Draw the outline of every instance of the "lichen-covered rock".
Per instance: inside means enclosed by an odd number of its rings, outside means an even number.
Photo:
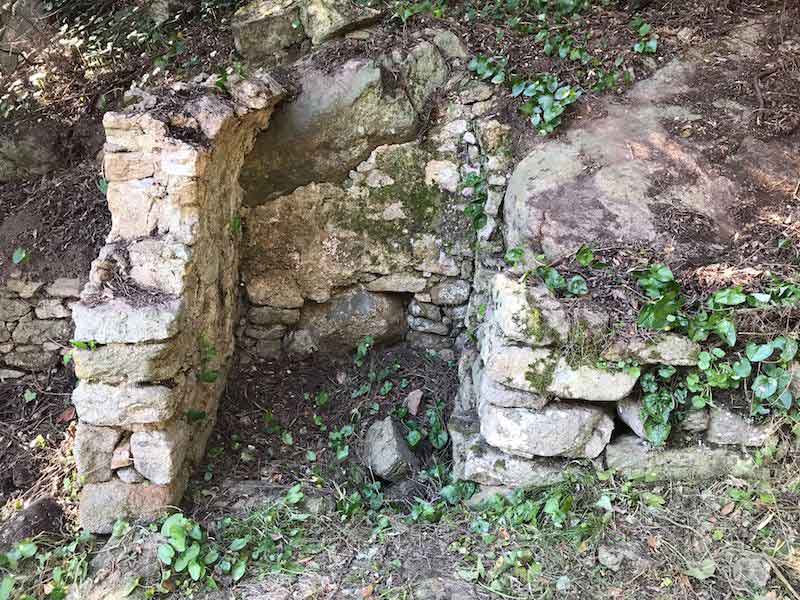
[[[703,409],[699,410],[691,410],[685,413],[684,418],[677,424],[680,429],[689,433],[699,433],[708,429],[710,419],[710,415],[708,409]]]
[[[23,320],[18,323],[12,334],[12,340],[18,344],[40,344],[47,341],[58,342],[64,342],[68,340],[72,332],[72,325],[67,319],[53,320],[43,320],[34,319],[30,320]]]
[[[348,351],[357,346],[365,337],[370,336],[377,342],[385,342],[401,339],[406,329],[405,307],[401,299],[395,295],[373,293],[360,288],[356,288],[342,294],[335,296],[325,304],[309,304],[304,307],[301,314],[300,327],[310,332],[317,348],[329,351]]]
[[[32,311],[32,306],[28,303],[19,299],[0,296],[0,321],[14,321],[18,320]]]
[[[367,26],[375,22],[381,15],[380,11],[365,6],[361,6],[348,0],[306,0],[301,11],[301,19],[306,31],[314,44],[317,45],[327,40],[357,28]]]
[[[75,323],[75,339],[82,341],[93,341],[99,344],[126,343],[136,343],[148,341],[161,341],[171,338],[177,334],[180,326],[180,319],[184,313],[181,301],[171,299],[155,304],[134,306],[120,298],[94,306],[90,306],[83,303],[76,303],[73,307],[73,319]]]
[[[353,59],[329,74],[310,63],[296,66],[298,77],[302,84],[302,90],[292,102],[284,105],[274,115],[270,128],[260,135],[242,171],[241,180],[246,193],[246,202],[251,205],[259,204],[313,182],[340,181],[379,144],[405,142],[413,138],[416,130],[417,114],[408,97],[399,88],[389,89],[384,85],[379,62],[367,59]]]
[[[112,477],[112,456],[115,448],[121,436],[120,432],[114,429],[105,427],[97,427],[83,423],[79,423],[76,429],[75,442],[73,450],[75,458],[78,475],[84,483],[95,483],[109,481]]]
[[[413,47],[405,58],[403,68],[409,91],[409,99],[416,110],[420,113],[425,109],[425,104],[446,81],[448,76],[448,69],[444,58],[435,45],[427,41],[422,41]]]
[[[275,308],[267,306],[258,306],[250,309],[248,313],[248,319],[250,323],[257,325],[271,325],[275,324],[290,325],[296,324],[300,319],[300,311],[295,309],[287,309]]]
[[[483,401],[479,403],[480,428],[481,434],[490,445],[511,454],[531,458],[538,456],[547,457],[596,458],[609,442],[614,426],[613,420],[602,406],[561,402],[549,404],[540,410],[516,408],[502,408]]]
[[[726,445],[738,445],[756,447],[763,446],[770,438],[771,430],[768,425],[756,425],[741,416],[721,407],[713,407],[711,411],[705,438],[712,443]]]
[[[409,448],[398,425],[394,421],[390,415],[383,420],[373,423],[367,431],[364,450],[366,465],[377,476],[388,481],[396,482],[411,476],[419,465],[419,461]]]
[[[650,480],[659,480],[688,481],[710,479],[732,474],[741,477],[750,476],[756,471],[753,463],[736,452],[726,448],[714,448],[699,446],[692,446],[681,448],[655,449],[634,435],[624,435],[615,439],[606,449],[606,466],[621,472],[626,478],[642,478],[646,477]]]
[[[231,24],[236,49],[249,61],[260,61],[269,64],[276,64],[284,61],[293,56],[292,47],[300,44],[306,36],[300,21],[300,2],[296,0],[256,0],[245,5],[237,10],[232,19]]]
[[[644,428],[644,423],[641,415],[642,405],[641,401],[637,398],[629,397],[618,402],[616,408],[618,417],[640,438],[646,439]]]
[[[509,339],[533,346],[546,346],[566,341],[570,330],[570,323],[564,308],[560,303],[547,289],[544,285],[530,286],[505,272],[495,276],[491,284],[491,292],[493,304],[492,320],[500,327],[504,336]]]
[[[414,293],[423,291],[426,287],[428,283],[427,279],[416,274],[408,273],[395,273],[381,277],[367,284],[366,289],[370,291],[377,292]]]
[[[457,479],[477,482],[483,485],[520,487],[524,488],[541,487],[557,484],[563,480],[567,473],[566,467],[569,461],[561,459],[547,458],[526,459],[503,452],[487,444],[479,434],[477,422],[452,417],[448,425],[453,447],[453,476]]]
[[[470,283],[463,280],[449,280],[435,286],[430,291],[432,302],[434,304],[446,306],[452,306],[463,305],[468,301],[471,289]]]

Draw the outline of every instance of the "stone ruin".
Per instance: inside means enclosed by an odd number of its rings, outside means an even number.
[[[553,261],[587,243],[646,244],[661,251],[682,243],[687,256],[702,250],[678,239],[657,219],[659,202],[677,203],[703,221],[703,251],[722,248],[735,233],[729,206],[742,191],[735,178],[718,171],[663,124],[663,119],[693,119],[675,96],[688,88],[690,74],[702,56],[669,65],[629,91],[629,104],[606,103],[604,116],[569,130],[565,136],[537,144],[517,167],[511,164],[510,128],[501,122],[495,90],[465,74],[466,48],[447,30],[429,30],[417,36],[405,51],[348,60],[332,69],[322,67],[307,47],[374,22],[371,12],[321,17],[288,1],[275,11],[259,12],[255,3],[240,11],[234,24],[237,47],[249,59],[276,64],[301,56],[292,66],[299,85],[293,98],[264,71],[229,78],[225,94],[214,77],[151,92],[131,90],[126,111],[106,114],[104,166],[113,228],[84,285],[75,279],[43,283],[11,279],[0,292],[0,379],[51,367],[70,337],[81,343],[71,352],[79,382],[72,396],[79,420],[74,453],[83,484],[80,521],[88,531],[109,532],[116,518],[152,517],[179,502],[193,466],[202,458],[232,361],[350,351],[367,334],[379,342],[402,341],[458,361],[461,386],[449,424],[456,476],[493,488],[547,485],[561,480],[574,460],[595,460],[632,476],[702,478],[727,473],[745,474],[753,467],[739,448],[763,445],[771,432],[722,409],[696,411],[681,422],[687,445],[657,452],[646,446],[633,374],[601,367],[570,352],[577,340],[613,331],[612,316],[592,299],[560,299],[522,274],[540,251]],[[684,366],[696,365],[698,345],[678,335],[665,334],[648,339],[615,339],[598,358]],[[743,168],[761,169],[757,141],[745,139],[738,157]],[[480,193],[486,218],[475,232],[463,209]],[[502,258],[510,247],[524,250],[523,264],[511,269]],[[441,106],[424,137],[418,134],[435,98]],[[286,28],[299,17],[304,28]],[[653,192],[655,179],[669,181]]]

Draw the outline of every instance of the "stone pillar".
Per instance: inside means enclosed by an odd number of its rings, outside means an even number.
[[[84,483],[80,511],[81,527],[94,532],[109,532],[117,518],[153,517],[180,500],[193,464],[201,458],[213,425],[234,345],[234,326],[238,301],[239,244],[241,235],[239,169],[258,132],[265,127],[283,91],[269,76],[251,79],[229,81],[227,94],[211,86],[184,86],[151,93],[135,92],[138,99],[127,112],[105,114],[106,139],[104,165],[113,224],[106,245],[92,265],[90,279],[73,311],[76,340],[86,343],[73,354],[79,382],[72,396],[79,419],[75,448],[77,470]]]

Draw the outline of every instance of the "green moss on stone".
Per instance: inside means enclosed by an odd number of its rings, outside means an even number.
[[[547,395],[547,390],[552,382],[555,368],[558,360],[558,356],[554,354],[546,359],[530,364],[525,376],[532,389],[541,395]]]

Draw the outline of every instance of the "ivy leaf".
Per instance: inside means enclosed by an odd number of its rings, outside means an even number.
[[[734,288],[729,288],[717,291],[712,295],[711,300],[714,305],[734,306],[745,303],[748,296],[743,293],[739,287]]]
[[[708,557],[701,562],[692,564],[685,572],[686,575],[702,581],[710,578],[715,574],[716,568],[716,562]]]
[[[440,492],[441,497],[446,500],[449,504],[454,505],[458,503],[461,499],[461,495],[457,486],[453,484],[448,485],[443,487]]]
[[[585,295],[589,293],[587,282],[583,277],[579,275],[574,275],[567,283],[567,292],[575,296],[581,296]]]
[[[715,331],[720,337],[724,341],[731,347],[735,345],[737,337],[736,327],[731,319],[721,319],[716,324],[714,328]]]
[[[188,567],[188,571],[190,576],[193,581],[197,581],[200,579],[203,569],[199,563],[195,561],[191,561]]]
[[[785,337],[784,345],[780,357],[781,362],[785,362],[788,363],[794,359],[798,351],[798,342],[793,338],[789,337]]]
[[[747,344],[745,351],[748,359],[752,362],[761,362],[767,359],[772,355],[774,348],[773,343],[768,343],[760,345],[750,342],[752,343]]]
[[[416,430],[410,430],[406,437],[409,446],[413,448],[417,446],[422,439],[422,435],[420,431]]]
[[[766,399],[773,395],[777,391],[778,383],[776,379],[762,374],[760,375],[754,380],[752,388],[755,396],[759,399]]]
[[[648,420],[644,425],[644,431],[646,439],[656,446],[663,445],[669,437],[671,430],[671,426],[670,422],[662,423],[653,422]]]
[[[244,576],[246,569],[248,563],[244,560],[239,560],[233,567],[231,572],[231,576],[234,582],[240,580]]]
[[[576,259],[579,264],[584,267],[589,267],[594,260],[594,252],[587,245],[582,245],[576,254]]]
[[[23,248],[19,247],[14,250],[12,256],[12,260],[13,264],[18,265],[25,261],[29,257],[28,252]]]
[[[734,362],[733,366],[733,370],[735,375],[737,379],[747,379],[752,372],[752,366],[750,362],[746,357],[742,357],[739,361]]]

